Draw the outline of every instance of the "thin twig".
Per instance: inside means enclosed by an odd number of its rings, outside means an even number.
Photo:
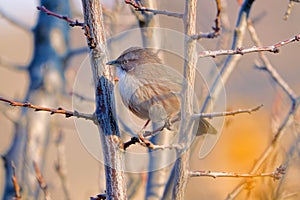
[[[190,177],[210,177],[214,178],[223,177],[244,178],[266,177],[270,177],[276,180],[280,179],[285,173],[286,172],[286,168],[282,166],[280,166],[273,172],[264,173],[254,174],[241,173],[225,172],[221,172],[203,171],[202,170],[192,171],[190,173]]]
[[[246,113],[251,114],[251,113],[259,110],[259,109],[263,107],[263,105],[260,105],[256,107],[251,109],[240,109],[233,111],[220,112],[210,113],[206,113],[194,114],[192,117],[192,119],[205,118],[209,118],[225,116],[233,116],[237,114],[241,114]]]
[[[170,149],[175,149],[179,151],[184,149],[186,147],[182,144],[166,144],[164,145],[153,145],[151,149],[154,150],[163,150],[168,149],[172,150]]]
[[[15,192],[15,198],[16,200],[20,200],[21,198],[20,187],[18,183],[18,181],[16,175],[16,167],[13,161],[11,161],[12,173],[13,173],[11,178],[12,180]]]
[[[46,183],[42,174],[39,167],[35,161],[34,160],[33,164],[36,175],[36,178],[40,187],[44,194],[44,199],[47,200],[51,200],[52,198],[50,196],[50,192],[49,194],[47,183]]]
[[[37,6],[36,8],[41,11],[46,13],[48,15],[53,16],[57,18],[62,19],[69,23],[70,26],[72,27],[76,26],[83,27],[84,25],[84,23],[78,21],[77,19],[75,20],[72,19],[67,16],[63,15],[60,15],[49,10],[44,6]]]
[[[167,16],[179,18],[183,18],[183,14],[181,13],[171,12],[163,10],[157,10],[144,7],[140,4],[137,3],[133,0],[125,0],[125,3],[130,5],[136,9],[136,11],[146,12],[150,12],[154,14],[158,14]]]
[[[261,52],[260,51],[259,56],[264,65],[263,67],[258,67],[260,66],[256,65],[258,69],[261,69],[267,71],[271,77],[281,88],[289,97],[294,102],[297,97],[294,91],[290,87],[284,80],[281,76],[275,69],[272,65],[268,58],[267,58],[263,52]],[[251,38],[255,45],[261,46],[262,44],[258,37],[258,36],[254,27],[250,20],[248,23],[248,30],[250,34]]]
[[[52,108],[45,107],[34,105],[28,102],[25,102],[25,103],[9,100],[2,97],[0,97],[0,101],[2,101],[8,103],[12,106],[18,107],[22,107],[34,109],[36,111],[41,111],[50,112],[51,116],[53,114],[60,114],[65,115],[66,118],[73,117],[81,118],[83,119],[95,121],[94,116],[93,114],[89,114],[81,113],[77,111],[72,111],[66,110],[60,107],[56,109]]]
[[[300,39],[300,34],[298,34],[293,37],[289,39],[282,41],[270,46],[266,46],[256,47],[256,46],[249,48],[238,48],[234,50],[225,50],[207,51],[203,51],[198,54],[199,59],[200,58],[207,57],[214,57],[224,55],[242,55],[250,53],[259,52],[266,52],[279,53],[279,48],[283,46],[287,45],[293,42],[298,42]]]
[[[214,22],[215,22],[215,26],[211,28],[213,29],[213,31],[206,33],[201,33],[194,35],[191,36],[192,39],[198,40],[202,38],[207,38],[211,39],[215,38],[219,36],[221,31],[221,4],[220,0],[215,0],[217,8],[217,13],[216,18]]]
[[[234,116],[234,115],[247,113],[250,114],[257,111],[264,106],[262,105],[257,106],[257,107],[249,109],[240,109],[232,111],[222,112],[208,113],[204,113],[196,114],[192,115],[192,120],[194,120],[200,118],[210,118],[228,116]],[[143,133],[143,137],[146,138],[154,136],[157,134],[159,134],[165,127],[166,129],[166,124],[162,126],[161,126],[156,129],[152,131],[146,131]],[[137,143],[142,144],[142,143],[138,137],[132,137],[131,139],[123,144],[123,149],[125,150],[130,146]],[[174,145],[164,146],[157,146],[157,147],[153,144],[152,143],[148,145],[145,145],[151,149],[163,149],[170,148],[168,149],[175,148],[179,149],[182,147],[175,147]],[[176,122],[180,121],[180,113],[179,113],[169,121],[172,124]]]

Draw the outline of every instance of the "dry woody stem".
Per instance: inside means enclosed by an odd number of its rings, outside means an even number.
[[[23,103],[21,102],[14,101],[1,97],[0,96],[0,101],[4,101],[3,102],[9,103],[9,105],[17,107],[22,107],[34,109],[34,111],[42,111],[49,112],[51,115],[56,114],[60,114],[65,115],[66,118],[73,117],[82,118],[88,120],[93,120],[94,122],[94,115],[92,114],[87,114],[81,113],[77,111],[72,111],[66,110],[60,107],[56,109],[52,108],[44,107],[36,105],[34,105],[28,102]]]
[[[214,57],[224,55],[242,55],[250,53],[259,52],[266,52],[279,53],[279,48],[283,46],[287,45],[294,42],[298,42],[300,39],[300,34],[298,34],[293,37],[289,39],[279,42],[273,45],[269,46],[256,47],[256,46],[249,48],[243,48],[241,47],[234,50],[225,50],[207,51],[203,51],[198,54],[199,59],[200,58],[207,57]]]
[[[136,9],[137,11],[146,12],[150,12],[154,14],[159,14],[168,16],[173,17],[179,18],[183,18],[183,14],[182,13],[168,12],[170,11],[160,10],[156,10],[144,7],[141,3],[140,1],[130,0],[125,0],[125,3],[130,5]]]
[[[203,176],[215,178],[222,177],[244,178],[266,177],[269,177],[275,179],[273,180],[277,180],[279,179],[285,174],[286,170],[287,169],[283,166],[279,166],[274,172],[261,173],[257,174],[237,173],[227,172],[216,172],[199,170],[190,172],[190,177],[203,177]]]
[[[84,25],[84,23],[80,22],[77,20],[75,20],[75,21],[67,16],[61,15],[60,15],[49,10],[44,6],[37,6],[36,8],[41,11],[46,13],[48,15],[53,16],[57,18],[62,19],[69,23],[69,24],[71,27],[78,26],[83,27]]]
[[[173,144],[165,145],[157,145],[153,144],[148,140],[144,139],[152,136],[153,136],[157,134],[165,128],[168,128],[164,125],[152,131],[144,131],[143,136],[144,140],[142,140],[138,137],[133,137],[122,145],[122,149],[126,150],[128,147],[134,144],[138,143],[153,150],[175,149],[183,149],[182,145],[178,144],[177,145]],[[257,111],[264,106],[260,105],[250,109],[240,109],[232,111],[221,112],[207,113],[194,114],[192,117],[193,120],[200,118],[210,118],[228,116],[233,116],[239,114],[250,114]],[[180,120],[180,114],[176,115],[172,120],[170,120],[171,124],[176,122]]]
[[[50,193],[49,193],[47,184],[43,176],[37,163],[35,162],[33,162],[34,169],[36,174],[36,178],[40,187],[44,194],[44,199],[47,200],[51,200]]]

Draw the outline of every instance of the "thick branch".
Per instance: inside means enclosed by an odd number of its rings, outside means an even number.
[[[60,15],[47,9],[45,6],[37,6],[36,8],[41,11],[46,13],[48,15],[53,16],[57,18],[62,19],[69,23],[69,24],[71,27],[78,26],[83,27],[84,25],[84,23],[77,21],[79,20],[74,20],[70,18],[69,17],[64,15]]]
[[[95,86],[96,106],[96,113],[97,123],[102,149],[103,158],[104,158],[106,182],[106,189],[107,199],[127,199],[126,194],[126,187],[124,171],[124,154],[119,150],[120,138],[120,133],[117,122],[115,112],[116,114],[115,102],[113,93],[114,89],[112,72],[111,68],[106,66],[107,59],[106,38],[102,12],[102,6],[98,0],[82,0],[82,4],[84,15],[84,19],[87,42],[90,48],[90,56],[89,54],[93,74],[93,78]]]

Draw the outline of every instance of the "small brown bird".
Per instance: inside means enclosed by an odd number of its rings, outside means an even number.
[[[182,76],[173,69],[165,67],[159,57],[149,48],[132,47],[124,51],[118,58],[107,63],[107,65],[115,65],[118,79],[119,79],[118,86],[121,98],[126,107],[137,116],[143,119],[155,121],[165,120],[169,120],[176,116],[180,111],[180,96],[182,81]],[[206,133],[213,134],[217,133],[216,129],[207,121],[204,119],[200,119],[198,129],[196,135],[200,135]]]

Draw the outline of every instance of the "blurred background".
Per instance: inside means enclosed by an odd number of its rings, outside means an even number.
[[[263,104],[264,108],[254,113],[227,117],[220,139],[214,149],[205,159],[199,160],[196,150],[191,162],[191,169],[244,173],[248,172],[255,162],[270,143],[274,135],[273,128],[274,120],[281,122],[288,111],[290,103],[286,95],[273,82],[267,73],[256,69],[254,65],[258,57],[256,53],[244,55],[225,86],[227,101],[227,110],[233,110],[243,108],[250,108]],[[4,17],[0,17],[0,96],[22,101],[28,87],[28,76],[25,70],[17,70],[4,63],[27,67],[31,59],[33,51],[33,35],[13,25]],[[51,117],[58,121],[63,121],[63,131],[66,156],[67,177],[72,199],[86,199],[99,193],[100,181],[101,174],[99,169],[100,163],[89,154],[81,143],[76,131],[73,120],[56,115]],[[299,22],[300,18],[299,12],[300,6],[296,3],[288,20],[283,20],[287,7],[288,1],[263,0],[254,2],[250,16],[254,21],[254,25],[261,40],[264,45],[270,45],[292,37],[300,32]],[[298,96],[300,90],[300,65],[300,43],[294,43],[281,48],[279,54],[266,53],[272,64],[283,78]],[[224,199],[235,187],[241,180],[237,178],[217,178],[200,177],[192,178],[188,184],[186,199]],[[0,11],[1,11],[29,26],[34,27],[39,12],[36,8],[39,2],[31,1],[12,0],[0,2]],[[17,118],[20,110],[0,102],[0,154],[4,155],[11,144],[14,131],[12,120]],[[60,182],[54,167],[57,151],[54,137],[50,139],[46,162],[43,174],[48,185],[53,199],[60,199],[62,194]],[[216,12],[214,1],[199,1],[197,17],[197,30],[203,32],[211,31]],[[129,7],[122,2],[121,12],[117,14],[118,19],[113,35],[130,28],[138,26],[135,18],[131,13]],[[293,128],[288,128],[286,136],[277,149],[279,158],[272,159],[273,165],[264,168],[268,171],[279,166],[296,136]],[[73,58],[66,73],[68,91],[72,90],[77,70],[88,54],[82,54]],[[272,192],[271,188],[276,187],[276,181],[256,178],[253,182],[253,187],[261,188],[257,191],[256,199],[264,199],[260,192]],[[234,0],[227,0],[227,12],[230,24],[230,31],[233,33],[240,7],[239,3]],[[71,47],[78,48],[86,46],[85,38],[81,29],[76,27],[71,29]],[[159,18],[161,27],[183,31],[181,20],[163,16],[154,16]],[[183,2],[176,0],[171,2],[162,0],[157,4],[160,10],[183,11]],[[291,175],[293,180],[287,179],[287,186],[292,190],[300,187],[300,176],[298,168]],[[73,0],[72,5],[74,17],[82,22],[81,9],[81,1]],[[216,50],[216,40],[204,39],[198,42],[207,50]],[[0,196],[2,196],[4,181],[4,169],[2,160],[0,160]],[[59,103],[63,108],[71,109],[71,98],[65,98]],[[254,46],[248,32],[243,43],[245,48]],[[103,1],[104,7],[109,10],[112,6],[111,1]],[[299,164],[299,156],[291,158],[294,162]],[[299,198],[299,193],[289,198],[294,199]],[[109,30],[108,37],[112,36],[113,31]],[[267,183],[263,188],[259,187]],[[229,45],[232,39],[231,35]]]

